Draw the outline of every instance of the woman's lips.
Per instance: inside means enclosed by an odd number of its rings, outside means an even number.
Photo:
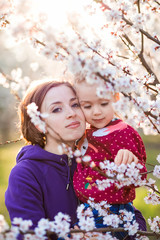
[[[66,126],[66,128],[71,128],[72,129],[76,128],[80,126],[80,122],[78,121],[74,121],[76,122],[73,122]]]

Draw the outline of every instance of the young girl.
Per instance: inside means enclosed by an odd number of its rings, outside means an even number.
[[[86,120],[90,124],[90,128],[86,130],[86,136],[81,147],[83,154],[88,155],[98,168],[100,163],[106,159],[119,165],[122,163],[126,164],[132,161],[130,158],[123,158],[123,162],[115,158],[120,149],[126,149],[135,154],[142,166],[141,172],[146,172],[145,161],[146,163],[146,155],[144,146],[141,138],[135,130],[120,119],[116,118],[112,104],[119,99],[119,95],[110,93],[108,98],[101,98],[97,96],[96,92],[98,85],[96,84],[86,84],[85,80],[76,84],[76,90],[82,110],[83,110]],[[132,206],[132,202],[135,198],[135,186],[126,186],[119,189],[113,184],[104,190],[98,190],[96,181],[106,179],[102,175],[85,165],[79,163],[74,174],[74,185],[75,191],[78,197],[82,202],[86,202],[89,197],[94,198],[94,201],[98,203],[102,201],[107,201],[107,203],[112,205],[111,211],[119,215],[119,211],[123,209],[134,213],[134,207]],[[115,235],[118,239],[123,239],[127,234],[122,232]],[[104,227],[104,225],[97,223],[95,227]],[[145,230],[139,223],[139,228]]]

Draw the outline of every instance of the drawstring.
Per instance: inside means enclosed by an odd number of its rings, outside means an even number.
[[[68,174],[67,183],[66,190],[70,189],[69,188],[70,182],[70,173],[72,162],[72,160],[69,156],[68,159]]]
[[[68,174],[67,181],[66,190],[70,189],[69,188],[70,182],[70,166],[68,166]]]
[[[67,162],[62,159],[66,166],[67,166],[68,172],[67,177],[67,181],[66,190],[70,189],[69,188],[70,182],[70,174],[71,170],[72,160],[69,156],[68,159],[68,164],[66,163]]]

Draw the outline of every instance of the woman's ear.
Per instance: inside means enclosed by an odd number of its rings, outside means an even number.
[[[114,96],[114,102],[115,102],[119,101],[120,97],[120,94],[119,93],[115,93]]]

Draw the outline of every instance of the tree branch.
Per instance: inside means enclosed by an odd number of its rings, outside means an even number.
[[[159,82],[159,81],[156,75],[152,70],[146,61],[143,54],[143,37],[142,39],[142,46],[141,51],[138,55],[139,58],[143,66],[144,66],[148,73],[155,76],[155,79],[153,83],[151,84],[158,84]],[[135,47],[135,46],[134,44],[126,34],[123,35],[123,36],[131,46]],[[128,45],[127,46],[129,49]]]
[[[84,234],[89,232],[91,233],[96,232],[100,232],[104,233],[105,232],[128,232],[122,227],[115,228],[111,227],[105,227],[103,228],[95,228],[91,230],[87,231],[79,229],[71,229],[69,233],[71,234],[74,233],[84,233]],[[147,231],[144,231],[138,230],[136,234],[138,234],[142,236],[154,236],[158,239],[160,237],[160,233],[151,232]],[[20,233],[24,235],[28,233],[31,234],[35,234],[34,230],[28,230],[28,231],[24,233],[25,232],[22,232]],[[54,232],[50,231],[46,231],[46,234],[48,237],[52,235],[53,234],[58,235]],[[10,231],[5,231],[8,232]]]
[[[139,27],[139,31],[143,34],[149,39],[153,41],[159,45],[160,45],[160,41],[157,39],[153,37],[147,32],[144,30],[140,28]],[[124,17],[124,15],[122,15],[122,18],[128,25],[133,26],[133,23]]]
[[[0,143],[0,145],[4,145],[12,143],[16,143],[20,141],[22,141],[23,138],[21,137],[18,139],[14,140],[10,140],[3,143]]]
[[[159,2],[155,0],[155,1],[159,6],[160,4]]]
[[[160,45],[160,41],[157,39],[153,37],[147,32],[140,28],[139,27],[139,31],[144,34],[147,38],[153,41],[159,45]],[[95,1],[101,3],[103,11],[104,10],[113,10],[111,8],[104,3],[103,4],[103,0],[97,0]],[[122,15],[122,18],[128,25],[133,26],[133,23],[124,17],[124,15]],[[158,4],[159,4],[157,1],[155,2]]]
[[[144,47],[144,40],[143,33],[141,33],[141,52],[143,55]],[[138,0],[137,3],[138,9],[138,13],[141,13],[140,4],[140,0]]]
[[[15,82],[14,79],[13,79],[8,75],[6,75],[0,68],[0,73],[10,82]],[[21,99],[17,92],[13,91],[12,89],[11,92],[16,98],[20,103]]]
[[[119,180],[115,177],[111,177],[109,176],[103,171],[98,167],[90,167],[90,162],[87,163],[82,160],[82,164],[85,166],[88,166],[89,167],[100,174],[100,175],[106,177],[104,178],[116,180],[118,181]],[[148,187],[155,191],[156,193],[160,194],[160,192],[157,190],[156,190],[154,186],[150,186],[146,184],[144,186]],[[139,175],[144,175],[150,173],[154,172],[153,171],[152,169],[151,171],[143,172],[144,173],[139,173]],[[130,178],[126,176],[125,176],[125,179],[129,178],[128,179]],[[79,193],[84,197],[83,193],[82,195],[80,191]]]
[[[91,47],[85,42],[84,42],[82,38],[80,39],[85,43],[87,47],[93,51],[95,53],[104,59],[108,61],[108,63],[112,65],[112,66],[116,66],[116,65],[100,53],[96,50]],[[153,91],[157,94],[158,94],[158,92],[155,88],[154,90],[152,87],[151,88],[149,84],[143,84],[145,85],[147,89],[149,89]],[[125,39],[129,42],[131,46],[135,46],[134,45],[127,35],[125,34],[122,36],[126,38]],[[152,74],[155,76],[156,82],[160,83],[159,82],[159,81],[157,77],[153,71],[151,69],[151,74]],[[131,75],[130,73],[123,68],[122,70],[125,74],[130,75]],[[149,69],[149,66],[148,67]]]
[[[85,231],[80,229],[73,229],[69,232],[72,233],[78,233],[83,232],[81,233],[94,232],[127,232],[123,227],[115,228],[111,227],[108,227],[104,228],[97,228],[89,231]],[[160,237],[160,233],[140,231],[141,230],[137,231],[137,234],[147,236],[153,236]]]
[[[150,117],[154,118],[156,121],[157,117],[157,116],[152,114],[151,112],[147,111],[145,111],[142,109],[143,112],[153,126],[156,130],[158,134],[159,133],[160,135],[160,132],[158,128],[154,123]],[[106,82],[109,82],[114,88],[114,83],[109,80],[104,77],[106,76],[102,76],[98,71],[97,73],[94,74],[96,74]],[[129,98],[129,100],[133,100],[139,108],[139,105],[137,101],[135,100],[137,99],[133,99],[130,93],[129,95],[123,92],[121,93],[127,98]]]

